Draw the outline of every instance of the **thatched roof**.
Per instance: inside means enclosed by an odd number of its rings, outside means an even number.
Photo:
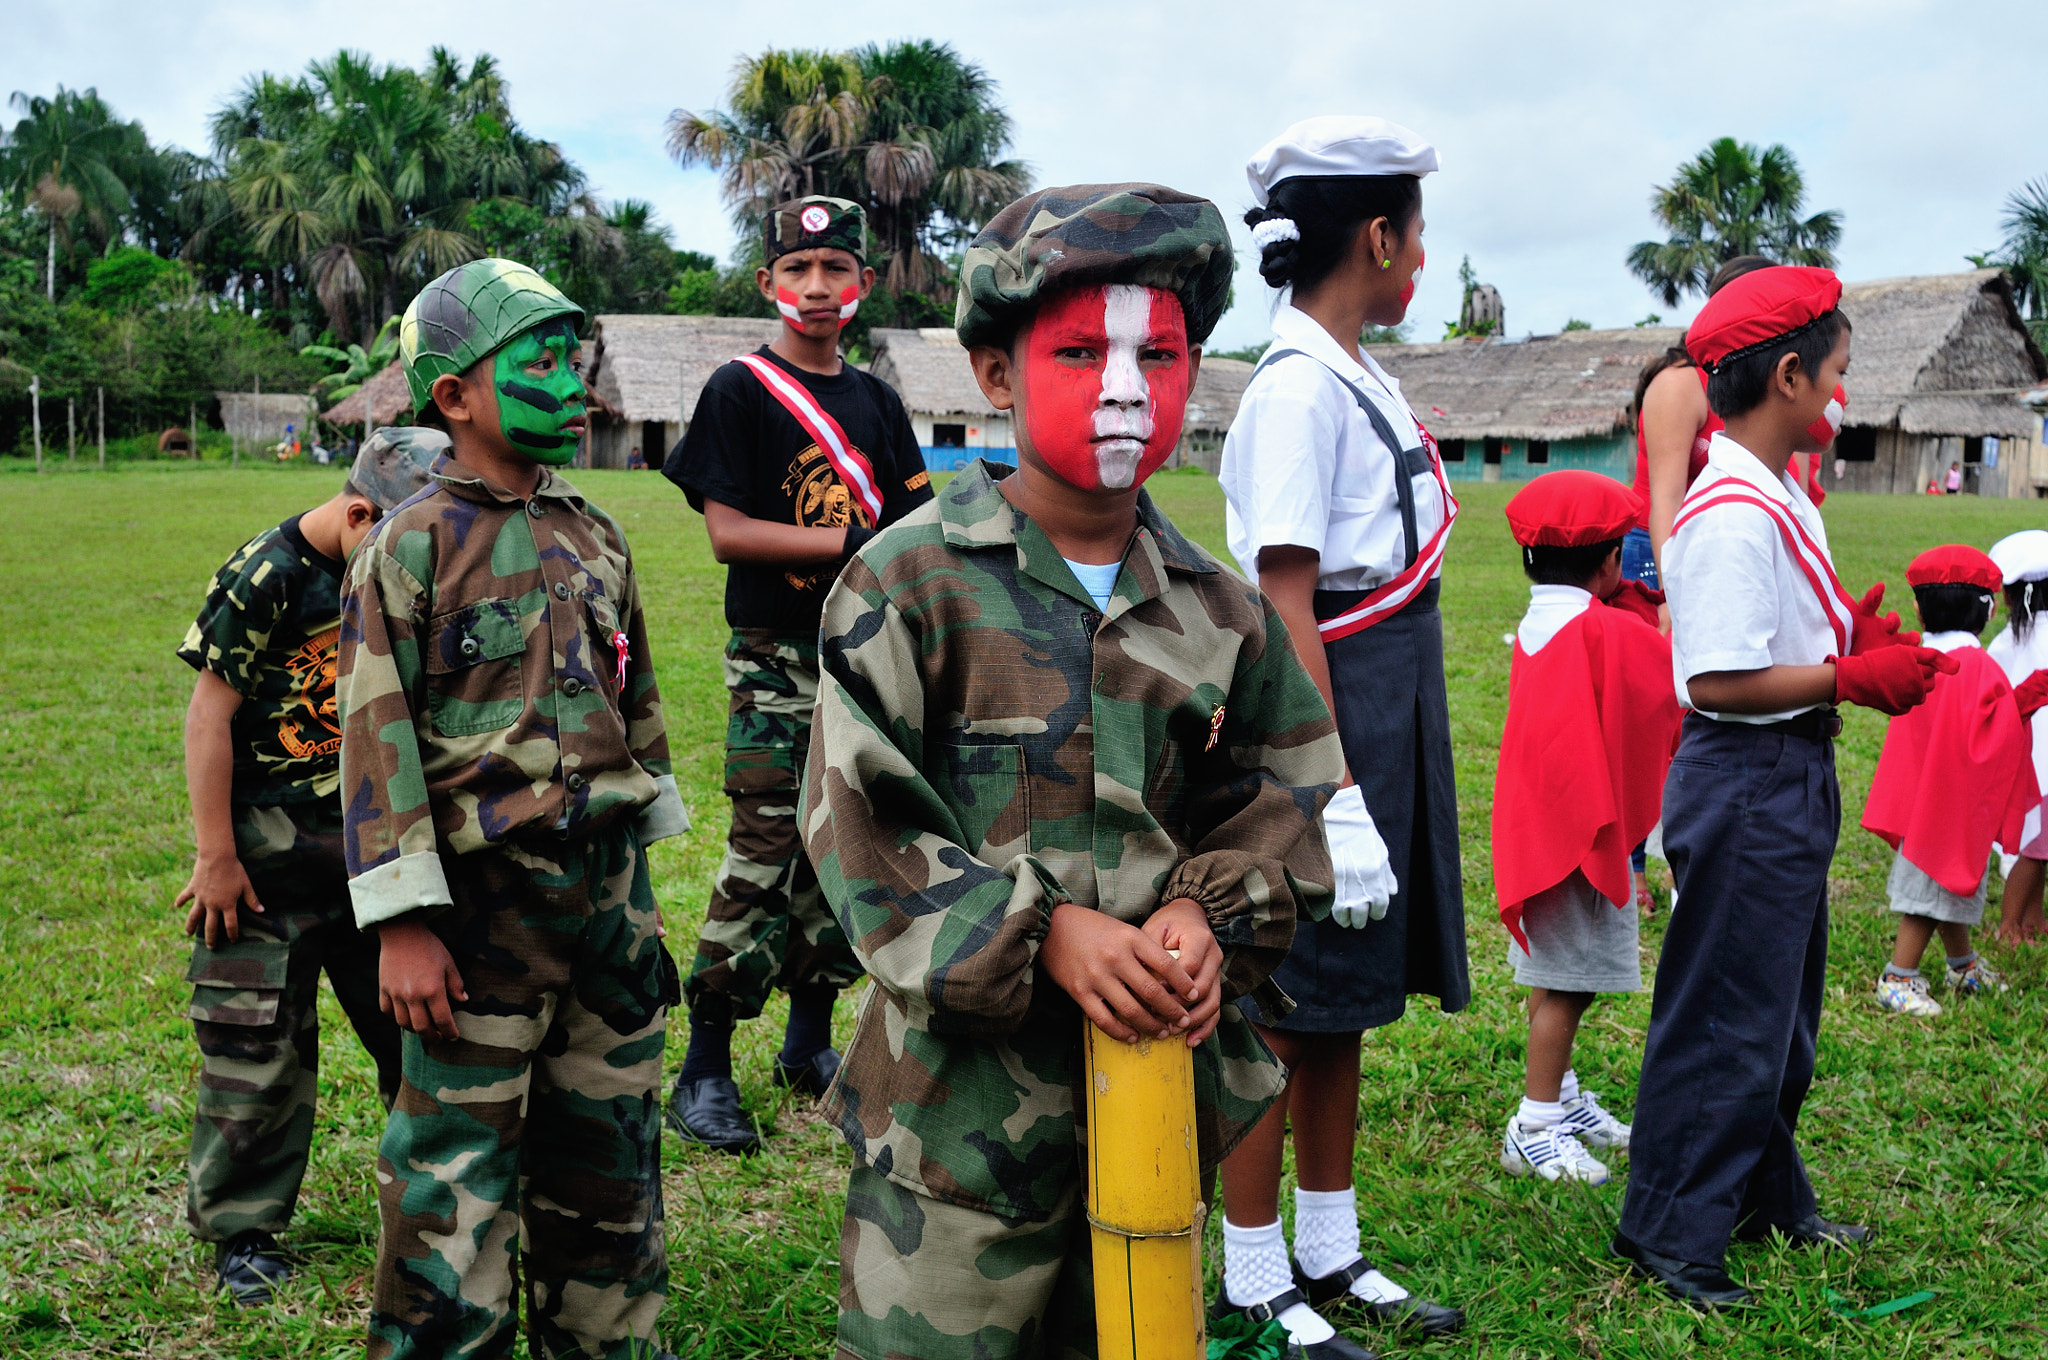
[[[877,328],[870,333],[876,351],[868,369],[893,387],[912,413],[929,416],[960,414],[980,418],[997,414],[982,394],[953,328],[930,327],[917,329]],[[1254,365],[1238,360],[1204,358],[1189,400],[1185,429],[1222,433],[1231,425]]]
[[[874,351],[868,370],[892,386],[911,413],[924,416],[960,414],[979,419],[998,414],[982,394],[955,331],[949,327],[930,327],[917,329],[877,328],[869,332]]]
[[[781,323],[772,319],[652,315],[601,315],[587,347],[586,377],[604,406],[631,421],[689,422],[705,382],[718,367],[773,340]]]
[[[1913,434],[2025,436],[2031,416],[2017,397],[2048,375],[2048,365],[2028,337],[2001,272],[1986,270],[1961,274],[1847,284],[1841,306],[1854,325],[1848,425],[1899,428]],[[1624,330],[1576,331],[1540,338],[1372,347],[1374,356],[1398,378],[1412,407],[1439,438],[1565,439],[1609,436],[1631,428],[1633,391],[1642,366],[1683,337],[1679,328],[1647,327]]]
[[[1584,330],[1522,340],[1372,346],[1371,354],[1397,378],[1411,407],[1437,437],[1467,439],[1490,437],[1551,440],[1607,436],[1629,425],[1636,381],[1643,366],[1682,338],[1679,328],[1647,327],[1604,331]]]
[[[400,416],[413,408],[412,398],[401,364],[393,363],[375,375],[348,397],[324,413],[322,418],[332,424],[343,426],[361,426],[367,412],[378,427],[398,424]]]

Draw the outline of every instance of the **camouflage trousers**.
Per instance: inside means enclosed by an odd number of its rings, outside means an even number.
[[[659,1175],[659,1083],[668,1007],[677,995],[675,966],[657,936],[658,918],[645,858],[630,828],[621,825],[579,842],[542,839],[444,859],[454,902],[430,920],[461,974],[468,999],[453,1006],[460,1037],[450,1042],[404,1034],[403,1082],[377,1157],[381,1222],[368,1353],[371,1358],[509,1356],[515,1340],[514,1278],[523,1278],[529,1351],[535,1357],[619,1358],[650,1354],[667,1282]]]
[[[186,979],[195,986],[189,1012],[202,1058],[188,1170],[188,1220],[199,1239],[218,1242],[250,1229],[281,1233],[289,1223],[308,1164],[315,1122],[319,1059],[319,978],[324,969],[344,1012],[377,1067],[380,1096],[388,1108],[399,1081],[400,1032],[378,1005],[378,942],[355,926],[341,844],[341,808],[332,800],[285,807],[238,806],[233,813],[237,850],[265,911],[238,913],[238,939],[211,947],[196,941]]]
[[[773,989],[818,984],[844,988],[862,975],[859,965],[822,895],[814,869],[803,851],[796,814],[818,685],[817,645],[761,630],[736,630],[725,652],[724,668],[730,699],[724,788],[733,805],[727,850],[718,869],[685,992],[693,1008],[708,992],[727,998],[734,1020],[758,1017]]]
[[[867,1165],[856,1164],[851,1173],[842,1228],[837,1360],[1093,1360],[1097,1357],[1091,1242],[1079,1180],[1062,1195],[1046,1220],[1016,1220],[939,1201],[901,1187]]]

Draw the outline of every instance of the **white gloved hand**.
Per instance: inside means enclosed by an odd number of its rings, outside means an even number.
[[[1324,820],[1335,876],[1335,901],[1331,919],[1342,927],[1358,929],[1383,918],[1398,887],[1385,845],[1372,820],[1359,786],[1353,785],[1339,790],[1325,809]]]

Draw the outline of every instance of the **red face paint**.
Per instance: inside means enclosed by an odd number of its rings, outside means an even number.
[[[1184,318],[1178,298],[1166,290],[1132,285],[1096,285],[1062,291],[1041,305],[1021,343],[1026,427],[1034,450],[1061,479],[1084,490],[1123,490],[1142,483],[1171,454],[1180,436],[1190,384],[1189,353]]]
[[[1426,264],[1426,250],[1421,252],[1416,269],[1404,286],[1400,295],[1400,303],[1405,311],[1411,303],[1416,290],[1416,281]]]
[[[1822,416],[1814,421],[1807,429],[1807,438],[1823,450],[1831,445],[1838,436],[1844,420],[1847,397],[1845,390],[1841,385],[1837,385],[1831,399]]]
[[[802,300],[797,293],[790,289],[778,286],[776,290],[777,309],[785,323],[800,332],[804,330],[806,324],[802,314]],[[858,311],[860,300],[858,284],[842,290],[839,301],[837,326],[842,330]]]

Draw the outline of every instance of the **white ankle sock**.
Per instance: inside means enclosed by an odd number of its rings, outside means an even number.
[[[1574,1069],[1568,1069],[1562,1079],[1559,1098],[1559,1102],[1569,1102],[1576,1099],[1580,1093],[1579,1083]]]
[[[1223,1225],[1225,1297],[1233,1304],[1243,1306],[1266,1301],[1290,1289],[1293,1284],[1280,1222],[1249,1228],[1232,1223],[1226,1215]],[[1279,1314],[1279,1319],[1293,1340],[1308,1346],[1329,1340],[1336,1333],[1333,1327],[1304,1302],[1295,1304]]]
[[[1320,1279],[1362,1258],[1354,1188],[1339,1191],[1321,1192],[1296,1189],[1295,1194],[1297,1209],[1294,1255],[1305,1274]],[[1407,1292],[1375,1269],[1353,1282],[1350,1291],[1354,1296],[1373,1302],[1390,1302],[1405,1297]]]
[[[1525,1129],[1536,1130],[1551,1127],[1561,1122],[1564,1117],[1562,1093],[1558,1102],[1540,1102],[1524,1096],[1516,1118]]]

